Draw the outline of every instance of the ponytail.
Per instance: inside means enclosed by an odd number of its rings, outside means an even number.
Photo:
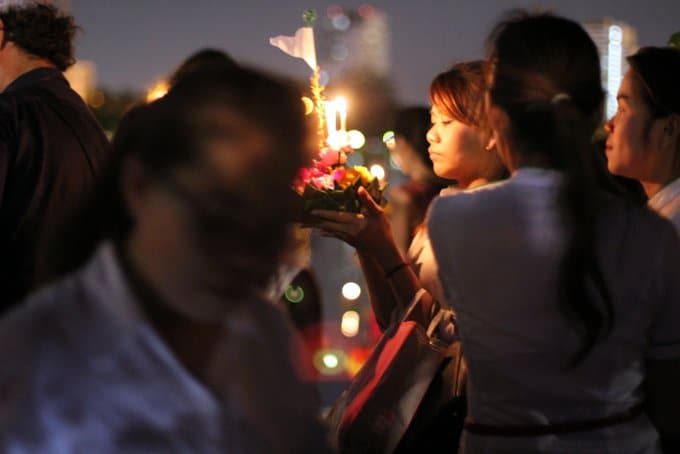
[[[612,299],[597,258],[597,225],[599,205],[604,202],[598,189],[597,156],[592,143],[593,134],[600,120],[604,94],[601,84],[599,58],[596,46],[581,25],[571,20],[547,14],[531,14],[516,12],[495,27],[489,39],[491,68],[489,97],[491,103],[503,109],[510,119],[509,140],[513,145],[513,153],[522,155],[525,161],[537,163],[563,172],[566,178],[560,192],[558,201],[566,233],[566,248],[559,267],[558,307],[581,338],[581,343],[570,364],[574,366],[582,362],[597,343],[611,332],[614,315]]]
[[[595,155],[590,137],[592,128],[568,96],[556,95],[551,103],[556,152],[566,171],[566,180],[560,195],[560,205],[569,232],[567,247],[560,267],[559,304],[561,310],[581,335],[582,343],[571,364],[576,365],[585,359],[596,343],[610,332],[614,316],[611,296],[596,256],[596,223],[598,208],[597,183],[594,159]]]

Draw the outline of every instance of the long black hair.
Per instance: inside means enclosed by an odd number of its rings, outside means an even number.
[[[251,69],[235,68],[192,74],[184,78],[164,97],[150,104],[137,106],[126,114],[111,144],[109,160],[98,185],[87,204],[64,226],[59,242],[49,245],[48,261],[42,265],[41,282],[51,280],[81,267],[103,240],[122,243],[134,227],[134,220],[121,193],[121,174],[125,162],[133,157],[152,176],[163,182],[173,182],[170,174],[180,168],[197,164],[207,147],[226,135],[239,133],[228,129],[220,119],[220,112],[234,114],[267,138],[265,151],[255,156],[244,157],[249,163],[243,166],[234,165],[235,170],[229,181],[221,181],[219,194],[209,200],[189,196],[196,206],[191,218],[200,238],[204,232],[218,233],[221,241],[225,241],[233,262],[226,258],[225,281],[232,279],[235,292],[250,291],[266,284],[287,241],[287,222],[292,211],[288,188],[298,168],[303,164],[306,128],[300,94],[292,85]]]
[[[509,19],[497,25],[489,38],[490,56],[490,101],[508,114],[510,120],[509,139],[514,146],[513,151],[527,159],[564,172],[566,180],[561,193],[560,204],[569,234],[567,248],[560,267],[559,302],[561,309],[582,337],[582,344],[572,364],[582,361],[598,341],[609,333],[614,316],[611,295],[596,256],[596,217],[598,209],[597,184],[592,136],[601,118],[604,94],[601,85],[599,58],[594,42],[577,22],[547,14],[532,15],[522,12],[514,12]]]

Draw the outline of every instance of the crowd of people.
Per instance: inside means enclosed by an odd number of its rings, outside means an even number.
[[[74,19],[53,6],[29,2],[0,8],[0,287],[3,313],[0,322],[0,449],[4,452],[344,452],[319,412],[318,398],[297,352],[302,347],[289,316],[273,296],[294,255],[292,179],[313,154],[314,140],[296,86],[285,79],[245,66],[214,49],[193,55],[173,73],[170,91],[158,100],[133,107],[125,115],[110,144],[93,115],[61,74],[73,60]],[[654,453],[680,450],[680,298],[680,148],[680,49],[647,46],[628,58],[630,66],[620,87],[617,114],[604,124],[608,137],[603,152],[592,139],[604,120],[599,56],[592,40],[577,22],[550,14],[513,13],[490,31],[486,60],[460,62],[435,77],[430,87],[431,110],[406,109],[399,114],[395,158],[414,181],[394,191],[392,220],[364,189],[358,190],[362,213],[313,210],[314,227],[355,247],[368,284],[372,308],[382,329],[397,323],[416,295],[422,299],[422,319],[428,325],[432,306],[450,307],[455,312],[455,330],[448,333],[452,342],[460,342],[467,365],[467,417],[443,451],[469,453]],[[649,201],[641,205],[638,186]]]

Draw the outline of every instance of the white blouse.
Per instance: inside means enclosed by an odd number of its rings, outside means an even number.
[[[680,178],[675,180],[663,188],[648,200],[648,206],[662,216],[670,220],[674,225],[679,234],[680,232]]]
[[[557,305],[559,269],[565,246],[565,233],[556,204],[563,176],[555,171],[527,168],[516,171],[508,181],[435,201],[430,213],[428,229],[446,298],[458,315],[458,327],[469,366],[468,415],[478,423],[504,426],[545,424],[601,418],[623,412],[644,399],[645,359],[680,359],[680,278],[680,246],[676,233],[668,221],[609,197],[599,215],[598,257],[614,303],[614,325],[609,335],[596,345],[584,362],[571,369],[567,367],[580,346],[580,339]],[[657,432],[643,414],[631,422],[589,432],[555,436],[509,438],[464,434],[462,453],[538,452],[619,453],[656,452]]]

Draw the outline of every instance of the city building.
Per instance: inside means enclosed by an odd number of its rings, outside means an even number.
[[[617,107],[616,96],[622,79],[628,68],[626,57],[634,53],[637,49],[637,34],[634,27],[623,22],[608,18],[585,22],[584,27],[594,41],[598,49],[601,61],[603,86],[606,92],[606,104],[605,111],[607,119],[615,114]]]
[[[321,66],[331,77],[350,70],[360,69],[385,78],[388,74],[390,63],[389,51],[390,41],[390,32],[387,17],[385,13],[369,5],[363,5],[357,9],[344,9],[337,5],[333,5],[327,8],[326,14],[321,17],[315,29],[315,37],[317,45],[317,56]]]

